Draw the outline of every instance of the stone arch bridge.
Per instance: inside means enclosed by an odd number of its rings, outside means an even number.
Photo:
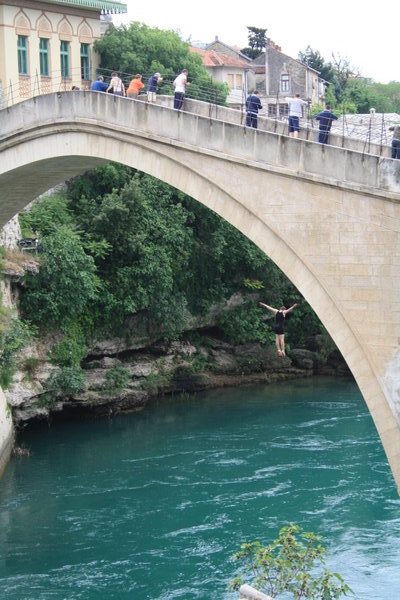
[[[37,97],[0,111],[0,224],[6,222],[38,195],[60,182],[105,162],[116,161],[146,172],[181,190],[216,212],[246,235],[280,267],[314,309],[341,351],[359,386],[378,430],[396,482],[400,485],[400,162],[363,152],[349,140],[345,147],[323,146],[306,139],[294,139],[283,135],[265,120],[257,131],[242,127],[240,112],[188,101],[187,112],[174,111],[166,102],[155,105],[94,92],[67,92]]]

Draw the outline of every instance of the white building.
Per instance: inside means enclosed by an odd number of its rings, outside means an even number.
[[[126,12],[126,5],[117,0],[0,0],[0,104],[10,104],[37,94],[71,89],[73,85],[83,89],[88,88],[98,63],[98,58],[93,49],[93,42],[101,37],[100,14],[106,13]]]

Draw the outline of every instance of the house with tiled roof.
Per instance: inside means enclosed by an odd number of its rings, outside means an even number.
[[[0,0],[0,94],[11,94],[14,99],[24,99],[34,94],[69,89],[73,86],[83,89],[88,88],[100,60],[93,49],[94,40],[101,38],[101,15],[109,13],[124,13],[127,9],[125,3],[120,0]]]
[[[219,41],[217,37],[214,42],[206,46],[206,48],[191,47],[190,50],[195,53],[199,54],[202,58],[204,66],[214,81],[222,83],[226,83],[230,91],[226,103],[232,107],[244,105],[248,91],[254,84],[254,77],[251,65],[251,60],[235,48],[229,46]]]
[[[288,104],[285,98],[300,94],[301,98],[310,100],[311,104],[322,103],[324,98],[325,90],[324,82],[320,77],[318,71],[283,53],[280,46],[270,41],[263,53],[251,62],[255,76],[256,88],[264,99],[269,117],[285,117],[288,112]]]

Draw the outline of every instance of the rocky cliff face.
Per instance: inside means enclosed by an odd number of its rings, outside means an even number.
[[[285,357],[277,356],[275,346],[263,347],[257,343],[234,346],[218,338],[214,329],[199,331],[194,344],[189,335],[185,339],[167,344],[156,342],[134,351],[121,338],[117,344],[105,341],[103,346],[109,349],[106,353],[100,354],[98,344],[88,355],[83,363],[84,383],[79,392],[64,394],[49,394],[46,389],[51,374],[60,369],[48,362],[43,348],[32,347],[24,349],[24,355],[30,359],[28,369],[18,371],[9,390],[5,392],[16,424],[57,415],[109,415],[124,411],[140,410],[150,398],[160,395],[199,391],[217,387],[241,385],[245,383],[272,382],[294,378],[311,376],[317,371],[325,373],[343,375],[348,373],[342,360],[319,369],[318,353],[307,350],[293,350]]]
[[[334,353],[323,367],[321,363],[321,343],[314,337],[309,349],[294,349],[285,357],[277,356],[275,346],[262,347],[258,342],[235,346],[223,340],[217,326],[220,314],[243,304],[248,299],[236,293],[222,305],[214,306],[205,317],[187,316],[187,330],[181,340],[168,343],[161,342],[162,331],[153,327],[138,313],[126,321],[124,336],[94,342],[82,364],[83,378],[73,391],[52,387],[51,382],[63,372],[49,360],[49,351],[57,340],[56,334],[24,348],[19,357],[19,369],[14,375],[12,383],[5,393],[6,400],[12,411],[14,423],[19,424],[56,415],[69,415],[73,413],[83,415],[105,414],[142,409],[149,399],[157,395],[199,391],[222,386],[234,386],[252,382],[270,382],[308,376],[318,372],[343,375],[348,373],[346,366],[338,353]],[[25,272],[37,272],[40,260],[36,255],[9,250],[3,260],[3,304],[16,310],[18,302],[18,287]]]

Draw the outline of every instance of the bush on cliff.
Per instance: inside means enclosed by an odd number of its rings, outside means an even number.
[[[42,257],[42,264],[38,275],[26,275],[26,288],[21,297],[21,308],[23,315],[28,315],[32,322],[44,329],[59,328],[67,327],[87,306],[89,302],[94,300],[97,295],[99,282],[95,272],[94,260],[84,252],[78,235],[64,226],[47,236],[44,236],[42,241],[44,250]]]

